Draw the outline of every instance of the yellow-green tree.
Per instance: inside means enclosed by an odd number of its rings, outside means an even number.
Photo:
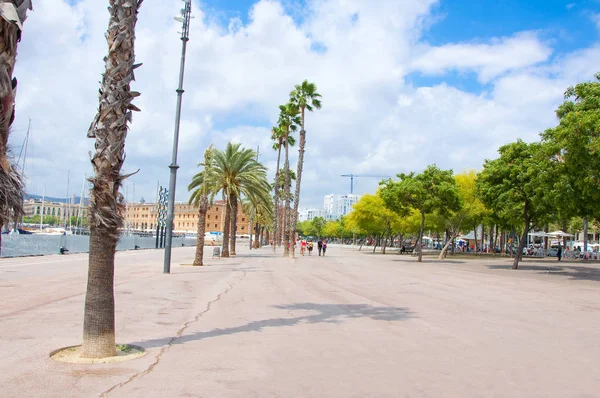
[[[369,235],[382,238],[384,242],[382,250],[383,254],[385,254],[387,239],[391,238],[394,233],[400,230],[401,226],[401,219],[397,214],[386,207],[383,200],[379,195],[367,195],[362,196],[360,200],[354,205],[351,213],[347,216],[346,221],[350,230],[358,231],[363,235]],[[375,252],[377,245],[376,242],[372,251]]]
[[[456,175],[455,174],[456,185],[458,189],[458,195],[460,199],[460,207],[453,211],[446,212],[446,227],[450,236],[439,257],[441,259],[445,258],[449,246],[461,232],[464,225],[474,226],[475,234],[478,225],[489,212],[483,203],[479,198],[477,190],[476,181],[478,175],[476,171],[472,170],[468,170]]]

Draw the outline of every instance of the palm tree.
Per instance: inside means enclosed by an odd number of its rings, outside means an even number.
[[[130,102],[140,94],[130,90],[130,82],[134,80],[135,58],[134,52],[135,30],[138,10],[142,1],[122,0],[109,0],[110,5],[109,9],[110,15],[107,33],[108,54],[105,58],[105,69],[99,96],[99,109],[88,131],[88,138],[95,138],[95,152],[91,160],[95,176],[89,180],[93,184],[90,197],[90,233],[89,264],[87,290],[85,301],[82,356],[89,358],[100,358],[116,355],[115,341],[114,296],[114,261],[116,246],[119,236],[119,228],[123,226],[124,200],[118,189],[127,176],[119,174],[125,159],[125,140],[133,111],[140,111]]]
[[[299,108],[301,116],[301,127],[299,135],[300,139],[299,146],[299,154],[297,168],[297,176],[294,199],[294,209],[292,213],[292,224],[291,228],[292,234],[295,238],[298,215],[300,196],[301,180],[303,168],[304,156],[306,140],[305,123],[305,110],[313,112],[313,108],[321,109],[321,95],[317,92],[317,88],[315,84],[304,80],[300,85],[296,85],[294,89],[290,94],[290,101]],[[292,245],[292,257],[295,249]]]
[[[274,191],[274,208],[279,210],[280,206],[279,202],[281,198],[285,198],[285,185],[280,182],[285,181],[285,174],[280,174],[280,167],[281,149],[284,148],[286,143],[290,146],[295,146],[295,139],[293,136],[287,135],[285,126],[279,126],[272,129],[272,138],[275,142],[273,145],[273,149],[278,151],[278,157],[275,178],[275,182],[279,181],[280,185],[274,183],[273,187]],[[274,252],[275,254],[277,245],[281,245],[284,228],[279,228],[280,223],[282,225],[283,217],[280,221],[280,212],[275,210],[273,222],[274,227],[273,230]]]
[[[255,160],[256,154],[252,149],[241,148],[241,144],[228,143],[225,151],[215,151],[210,170],[206,177],[210,192],[217,193],[221,192],[226,202],[223,237],[222,256],[229,257],[229,252],[232,211],[237,210],[237,201],[243,197],[253,197],[263,195],[269,195],[270,188],[266,176],[266,168]]]
[[[249,216],[249,224],[251,227],[249,233],[251,235],[254,228],[255,234],[254,248],[259,248],[259,237],[258,239],[260,225],[264,225],[268,220],[272,219],[272,213],[273,209],[270,196],[268,192],[260,191],[258,196],[251,196],[242,201],[243,212]]]
[[[285,152],[285,161],[284,165],[285,181],[286,181],[285,188],[286,193],[284,211],[284,257],[289,255],[290,239],[293,244],[293,239],[290,235],[290,230],[289,219],[290,213],[289,211],[291,195],[291,184],[289,158],[289,150],[290,136],[291,132],[296,131],[298,126],[301,122],[299,115],[299,108],[294,104],[289,103],[280,106],[279,126],[283,128],[285,132],[284,144]]]
[[[27,11],[32,9],[31,0],[0,0],[0,53],[0,179],[0,230],[10,218],[19,219],[23,213],[23,194],[24,186],[20,174],[7,158],[7,151],[9,130],[15,118],[14,108],[17,80],[12,77],[16,61],[18,43],[21,38],[23,24],[27,16]]]
[[[276,170],[275,177],[275,181],[279,181],[280,171],[280,167],[281,151],[285,134],[283,129],[279,126],[272,128],[271,133],[271,138],[275,141],[273,145],[273,149],[278,151]],[[274,186],[274,209],[275,209],[273,217],[273,252],[276,253],[277,243],[278,245],[277,236],[277,228],[279,220],[279,191],[276,184]]]
[[[204,154],[204,163],[200,163],[199,166],[203,166],[204,170],[195,175],[188,187],[188,191],[193,191],[189,201],[190,204],[198,207],[198,218],[197,239],[195,257],[193,264],[195,266],[203,266],[203,250],[205,241],[204,237],[205,233],[206,215],[210,204],[214,196],[214,192],[210,192],[208,182],[204,175],[210,173],[210,168],[214,154],[214,149],[212,143],[206,150]]]

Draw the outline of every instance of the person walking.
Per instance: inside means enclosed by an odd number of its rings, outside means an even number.
[[[559,262],[561,261],[562,255],[562,246],[559,244],[557,252],[557,257]]]
[[[305,251],[307,247],[307,241],[304,239],[302,239],[301,244],[301,255],[304,256]]]
[[[319,254],[317,255],[321,256],[323,244],[323,242],[320,238],[317,243],[318,247],[318,252]]]
[[[325,240],[323,240],[322,245],[322,255],[325,256],[327,247],[327,241]]]
[[[312,240],[308,242],[308,250],[309,256],[311,255],[313,248],[313,244]]]

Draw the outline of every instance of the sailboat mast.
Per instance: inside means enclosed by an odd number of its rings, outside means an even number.
[[[42,203],[40,219],[40,233],[43,229],[43,221],[45,209],[44,207],[45,205],[45,183],[44,185],[43,192]]]

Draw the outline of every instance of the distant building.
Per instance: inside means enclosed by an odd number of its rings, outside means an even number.
[[[299,212],[298,218],[300,222],[307,221],[312,221],[314,218],[319,217],[326,218],[327,216],[325,210],[321,209],[306,209]]]
[[[326,216],[325,218],[329,220],[334,220],[339,218],[339,217],[348,215],[351,211],[354,204],[360,199],[361,195],[349,194],[337,195],[331,194],[324,197],[324,209]]]
[[[63,223],[68,223],[71,216],[86,217],[87,213],[87,206],[85,205],[75,204],[75,199],[73,198],[70,203],[64,203],[69,201],[60,202],[41,200],[30,198],[24,202],[24,217],[32,217],[37,215],[42,216],[53,216],[58,218]]]
[[[153,203],[128,203],[125,216],[125,228],[143,231],[155,231],[157,226],[157,205]],[[173,230],[177,233],[193,233],[197,232],[198,226],[198,209],[187,203],[179,202],[175,203],[174,226]],[[225,213],[225,201],[215,201],[209,208],[206,217],[206,221],[205,232],[223,232]],[[249,220],[246,214],[242,213],[241,206],[238,206],[237,223],[237,234],[248,234],[249,229]]]

